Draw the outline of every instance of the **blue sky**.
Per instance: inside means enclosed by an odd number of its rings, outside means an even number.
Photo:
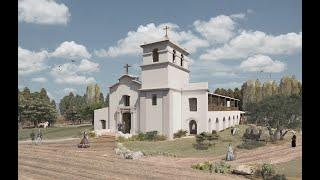
[[[302,39],[302,14],[301,1],[292,0],[286,1],[256,1],[252,0],[234,1],[194,1],[190,0],[180,1],[148,1],[144,0],[132,1],[127,0],[107,1],[101,0],[91,1],[79,0],[75,1],[21,0],[19,4],[18,33],[19,89],[27,85],[33,92],[44,86],[52,98],[59,102],[62,97],[72,91],[84,95],[86,84],[91,83],[98,83],[101,87],[104,94],[108,93],[108,86],[116,82],[118,77],[124,72],[123,65],[127,63],[135,66],[128,70],[133,74],[139,75],[139,64],[141,60],[141,49],[139,45],[145,42],[153,41],[163,37],[164,33],[162,29],[165,25],[169,25],[169,38],[187,48],[191,53],[189,57],[192,61],[191,70],[191,82],[209,82],[209,86],[212,90],[218,87],[230,88],[239,87],[245,80],[258,78],[264,81],[270,78],[278,80],[285,75],[294,75],[301,81],[302,71],[301,43]]]

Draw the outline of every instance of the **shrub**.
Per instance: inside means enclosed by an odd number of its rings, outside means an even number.
[[[211,161],[207,161],[205,162],[196,164],[191,166],[194,169],[202,170],[216,173],[226,173],[230,171],[231,166],[226,163],[222,161],[218,163],[214,162],[216,163],[209,162]]]
[[[196,144],[194,144],[194,147],[197,149],[201,150],[205,150],[209,148],[211,146],[215,144],[211,141],[218,139],[218,135],[216,134],[212,134],[205,132],[203,132],[198,135],[196,135]]]
[[[196,164],[191,166],[193,169],[203,170],[208,171],[212,171],[212,162],[208,161],[205,162]]]
[[[273,165],[268,163],[264,163],[261,168],[261,176],[262,176],[264,180],[268,179],[275,175],[275,170]]]
[[[216,173],[226,173],[230,171],[231,166],[223,161],[218,162],[220,163],[215,163],[213,166],[213,171]]]
[[[186,136],[187,132],[186,130],[181,130],[183,129],[179,130],[178,132],[174,133],[174,138],[180,138]]]
[[[145,135],[145,140],[149,140],[150,141],[155,140],[156,135],[157,137],[158,131],[148,131],[150,132],[146,132]]]
[[[245,141],[241,144],[237,146],[237,148],[242,149],[250,149],[248,150],[260,147],[265,146],[265,142],[253,140],[246,139],[248,140],[243,140]]]

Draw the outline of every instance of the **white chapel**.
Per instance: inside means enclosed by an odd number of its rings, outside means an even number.
[[[128,75],[128,65],[126,65],[127,70],[125,74],[118,78],[118,82],[109,87],[109,107],[98,109],[94,111],[94,131],[116,132],[121,131],[122,133],[137,134],[141,132],[156,131],[160,134],[166,135],[168,139],[172,139],[174,133],[181,129],[187,130],[189,134],[197,134],[203,132],[220,131],[226,128],[239,124],[241,112],[238,107],[239,99],[233,98],[212,93],[209,90],[207,82],[193,83],[189,83],[189,74],[190,74],[188,57],[189,53],[183,48],[166,36],[158,41],[141,45],[142,50],[141,75],[141,80],[136,76]]]

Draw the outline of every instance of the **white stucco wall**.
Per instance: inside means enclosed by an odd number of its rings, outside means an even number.
[[[94,130],[100,130],[102,129],[102,125],[101,120],[105,120],[106,122],[106,129],[108,129],[108,123],[110,126],[110,122],[108,116],[108,109],[109,111],[108,107],[104,108],[94,110]]]
[[[110,112],[109,117],[111,124],[111,128],[114,130],[118,129],[117,128],[117,123],[122,121],[122,119],[121,114],[117,113],[119,107],[124,107],[124,106],[122,98],[125,94],[126,95],[130,96],[130,107],[133,109],[140,105],[139,104],[138,100],[139,94],[138,89],[140,89],[140,85],[137,83],[133,82],[131,78],[129,77],[124,77],[120,79],[119,84],[114,86],[110,88],[109,103],[109,109],[110,107],[109,114]],[[137,116],[132,114],[131,119],[131,127],[137,127],[138,129],[138,124],[137,120],[132,119]],[[136,108],[135,113],[137,113],[137,109]],[[137,129],[134,131],[138,131]]]
[[[208,123],[207,119],[208,105],[208,92],[205,90],[200,90],[196,91],[183,91],[182,94],[182,128],[189,131],[189,121],[194,119],[197,123],[197,133],[200,133],[207,130]],[[190,111],[189,104],[189,98],[197,98],[197,111]]]
[[[168,74],[167,65],[165,64],[154,64],[154,65],[143,67],[142,68],[141,75],[142,89],[158,88],[163,87],[167,87],[168,85]]]
[[[229,127],[239,124],[240,116],[240,111],[208,111],[208,120],[211,119],[211,130],[221,131],[222,130]],[[219,122],[217,124],[216,122],[216,118],[218,118]],[[223,118],[225,117],[225,122],[223,122]],[[235,119],[233,121],[233,117],[234,115]],[[231,120],[229,122],[229,116]],[[208,130],[209,132],[209,128],[208,126]]]
[[[165,96],[169,95],[168,94],[168,90],[155,90],[151,91],[143,92],[142,98],[140,98],[140,102],[142,105],[140,108],[140,118],[141,130],[144,132],[156,130],[157,131],[161,134],[165,134],[164,125],[164,120],[168,118],[165,117],[168,117],[168,112],[164,110],[168,107],[167,103],[168,103],[166,99],[165,101]],[[157,95],[157,103],[156,105],[152,105],[152,97],[153,93]]]

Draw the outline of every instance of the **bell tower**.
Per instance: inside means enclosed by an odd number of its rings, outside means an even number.
[[[169,39],[167,30],[170,28],[166,26],[164,29],[166,30],[166,34],[163,38],[158,41],[144,44],[140,46],[143,50],[141,69],[141,73],[142,89],[150,89],[169,88],[180,89],[187,85],[189,81],[189,63],[188,56],[189,54],[186,50]]]

